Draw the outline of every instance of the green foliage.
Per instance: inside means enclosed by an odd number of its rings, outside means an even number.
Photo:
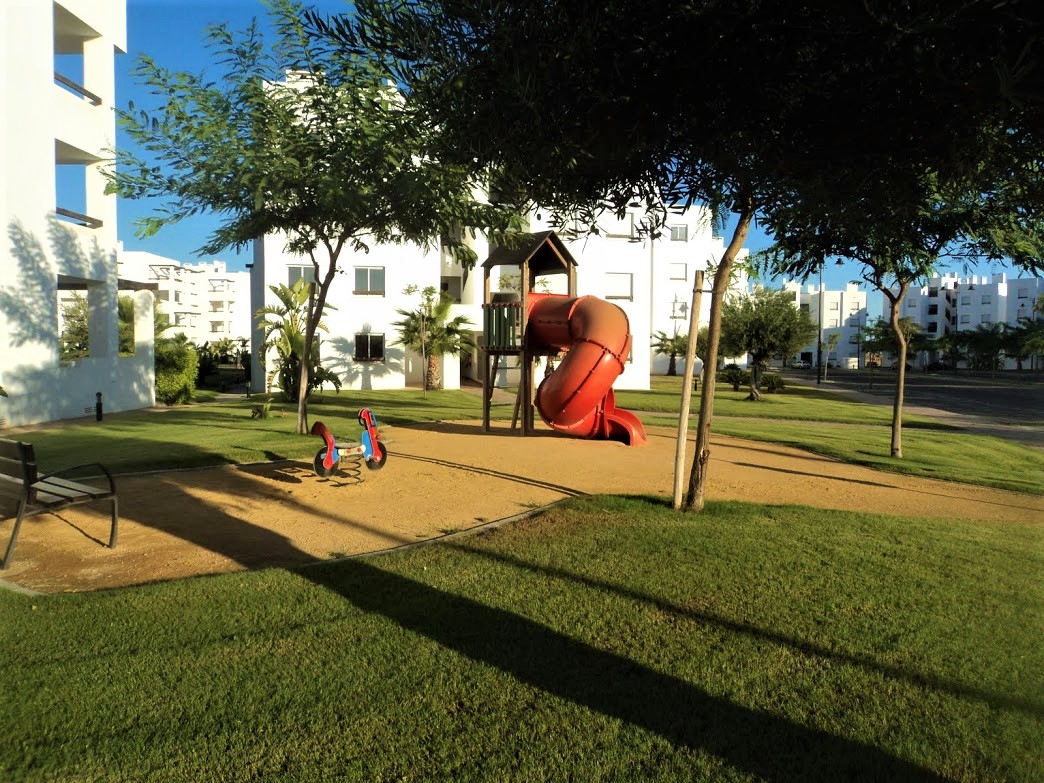
[[[162,341],[155,346],[156,388],[156,398],[158,402],[168,405],[185,404],[192,402],[199,362],[195,349],[187,341],[175,339]]]
[[[439,358],[450,353],[457,353],[474,348],[475,342],[471,331],[472,323],[466,316],[450,317],[453,303],[450,297],[444,293],[436,294],[434,287],[427,287],[420,292],[422,300],[420,306],[414,310],[396,310],[402,319],[393,323],[400,335],[398,343],[421,354],[425,359],[426,366],[424,381],[424,389],[441,389],[443,384],[439,367]],[[403,292],[408,295],[418,291],[411,285]]]
[[[115,151],[116,165],[107,171],[108,191],[127,199],[159,198],[164,207],[137,223],[138,236],[151,236],[165,227],[204,212],[218,216],[217,227],[199,250],[210,255],[247,245],[259,236],[284,235],[288,251],[306,257],[315,271],[316,288],[310,322],[302,329],[301,372],[308,373],[313,341],[343,249],[363,252],[376,243],[409,243],[426,246],[446,237],[448,250],[467,266],[477,259],[469,241],[477,226],[494,236],[519,227],[518,211],[476,199],[484,173],[470,160],[454,162],[430,154],[440,126],[418,117],[387,79],[379,61],[364,51],[342,52],[312,41],[301,25],[299,4],[290,0],[272,0],[269,13],[275,39],[268,45],[256,21],[238,34],[221,25],[209,29],[207,39],[219,69],[206,74],[174,73],[142,54],[132,74],[149,93],[162,97],[156,108],[130,106],[117,112],[118,123],[133,143]],[[307,395],[298,401],[298,430],[307,433]]]
[[[721,325],[722,330],[721,349],[726,355],[735,356],[750,354],[752,361],[752,371],[750,375],[750,394],[752,399],[760,398],[760,374],[772,356],[778,354],[789,356],[816,337],[817,327],[805,313],[794,306],[793,295],[785,290],[776,291],[758,287],[751,295],[734,297],[726,301],[723,309]]]
[[[734,362],[723,367],[718,373],[718,377],[722,382],[730,384],[734,391],[739,391],[741,385],[750,384],[750,373],[740,367]]]
[[[70,361],[88,356],[90,351],[89,328],[89,308],[87,298],[78,292],[74,292],[70,300],[63,304],[63,328],[59,340],[59,353],[62,361]]]
[[[652,348],[654,353],[669,356],[669,362],[666,375],[671,376],[677,375],[677,356],[686,354],[688,346],[688,335],[675,333],[674,335],[668,335],[662,331],[656,331],[653,336]]]
[[[769,393],[778,393],[784,391],[786,387],[785,383],[781,375],[774,373],[765,373],[761,379],[765,391]]]
[[[257,310],[256,315],[264,329],[263,351],[274,349],[279,357],[276,372],[283,400],[289,402],[299,402],[301,367],[301,357],[305,349],[305,335],[310,287],[303,279],[298,279],[292,287],[280,284],[269,287],[280,302],[276,305],[267,305]],[[334,385],[338,392],[341,387],[341,380],[336,374],[321,364],[320,341],[317,335],[311,344],[307,389],[307,394],[327,383]],[[320,321],[315,324],[316,331],[327,331],[325,324]]]

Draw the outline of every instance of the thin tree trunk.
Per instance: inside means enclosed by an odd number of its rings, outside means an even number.
[[[309,434],[307,405],[310,360],[316,327],[316,323],[318,319],[314,318],[314,293],[315,283],[309,285],[308,309],[307,314],[303,352],[300,363],[300,375],[298,385],[298,403],[297,434]]]
[[[685,509],[699,511],[703,509],[710,450],[710,440],[712,416],[715,392],[722,306],[730,278],[731,270],[736,257],[745,242],[754,211],[749,202],[742,207],[734,234],[722,258],[715,275],[712,291],[707,351],[704,366],[704,378],[695,444],[695,454],[690,474]]]
[[[687,444],[688,421],[690,412],[693,381],[695,374],[695,362],[704,275],[703,270],[697,270],[694,276],[694,284],[691,302],[687,349],[685,358],[675,456],[672,507],[676,510],[681,508],[684,466]],[[671,354],[671,367],[674,368],[675,356]]]
[[[900,307],[907,289],[906,284],[900,284],[898,296],[890,299],[890,323],[898,344],[898,354],[897,381],[893,407],[891,442],[890,452],[892,457],[902,459],[902,411],[903,407],[908,343],[906,337],[901,328],[900,315]]]
[[[676,354],[669,354],[669,365],[667,371],[667,376],[677,376],[676,361]]]

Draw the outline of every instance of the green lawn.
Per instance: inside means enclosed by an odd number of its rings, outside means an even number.
[[[887,425],[891,424],[891,407],[853,401],[838,394],[800,386],[789,386],[781,394],[766,394],[761,402],[756,403],[746,400],[747,391],[734,392],[730,386],[719,384],[716,389],[714,410],[716,422],[720,417],[736,417],[766,419],[787,419],[814,422]],[[616,393],[616,402],[619,407],[631,410],[678,414],[682,379],[678,377],[653,376],[650,391],[620,391]],[[947,430],[958,429],[949,425],[921,416],[904,416],[905,427]],[[698,413],[700,406],[699,393],[693,393],[691,403],[692,413]]]
[[[0,668],[4,674],[0,779],[8,781],[394,780],[398,781],[899,780],[1035,781],[1044,778],[1040,749],[1044,744],[1042,528],[925,520],[712,502],[701,516],[681,516],[649,499],[585,498],[492,534],[375,559],[328,564],[292,572],[275,569],[108,592],[40,598],[0,592]]]
[[[867,405],[811,389],[795,388],[757,404],[741,400],[743,395],[720,386],[716,398],[713,432],[785,444],[885,470],[1044,494],[1044,456],[1041,451],[999,439],[959,432],[931,420],[915,418],[904,427],[904,460],[889,458],[889,412],[886,407]],[[18,436],[34,443],[41,463],[49,470],[85,461],[100,461],[116,473],[144,470],[311,457],[319,447],[317,438],[295,436],[296,406],[275,402],[269,419],[251,419],[251,407],[261,401],[257,397],[218,402],[213,395],[203,394],[201,404],[110,416],[103,421],[51,425]],[[323,420],[339,438],[356,438],[360,430],[355,415],[364,405],[374,410],[382,424],[394,425],[420,421],[475,419],[482,417],[480,396],[457,390],[429,392],[426,399],[415,389],[326,393],[309,405],[310,421]],[[640,412],[647,425],[676,426],[680,378],[653,377],[651,392],[619,392],[617,404]],[[494,405],[492,417],[510,419],[512,404]]]

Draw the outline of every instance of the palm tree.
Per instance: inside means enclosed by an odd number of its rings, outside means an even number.
[[[686,353],[688,345],[688,334],[675,334],[669,337],[664,331],[657,331],[654,335],[654,341],[651,346],[655,353],[669,356],[669,362],[666,376],[677,376],[677,356]]]
[[[423,388],[425,392],[429,389],[441,389],[443,385],[440,369],[439,360],[444,355],[474,348],[475,342],[469,327],[474,326],[466,316],[449,317],[453,302],[445,293],[437,295],[433,286],[422,290],[422,301],[420,307],[414,311],[396,310],[404,318],[392,324],[399,329],[400,339],[395,342],[421,354],[425,367]],[[411,286],[403,292],[409,294],[418,290]]]
[[[279,305],[267,305],[257,310],[255,314],[264,327],[262,352],[274,347],[279,357],[278,377],[283,399],[288,402],[298,402],[299,383],[305,343],[305,328],[308,316],[309,285],[301,278],[291,287],[281,284],[269,287],[279,301]],[[321,366],[318,337],[313,341],[310,361],[307,393],[329,381],[339,390],[341,385],[340,378],[327,368]],[[317,331],[328,331],[324,322],[317,324]],[[326,309],[334,309],[328,305]]]

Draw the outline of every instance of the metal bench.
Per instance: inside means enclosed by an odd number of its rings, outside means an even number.
[[[103,500],[111,500],[111,530],[108,547],[116,548],[118,532],[118,499],[114,480],[108,470],[97,462],[69,467],[44,476],[39,474],[33,446],[20,441],[0,439],[0,507],[3,511],[2,519],[15,519],[4,557],[0,562],[0,570],[6,569],[10,564],[23,518],[40,513],[53,512],[74,505]],[[67,474],[79,474],[87,468],[95,468],[106,477],[108,488],[98,487],[65,478]]]

